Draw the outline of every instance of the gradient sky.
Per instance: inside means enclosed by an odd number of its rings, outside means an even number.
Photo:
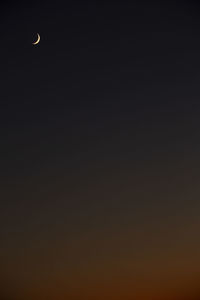
[[[53,1],[16,2],[4,1],[0,7],[0,69],[1,73],[0,90],[0,263],[0,300],[44,299],[73,300],[139,300],[200,299],[199,283],[200,277],[200,190],[199,186],[200,154],[200,5],[194,1],[128,1]],[[38,31],[42,37],[39,46],[33,46]]]

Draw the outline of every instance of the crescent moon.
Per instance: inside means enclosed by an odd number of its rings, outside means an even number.
[[[37,38],[36,42],[32,43],[33,45],[37,45],[40,41],[40,36],[38,32],[37,34]]]

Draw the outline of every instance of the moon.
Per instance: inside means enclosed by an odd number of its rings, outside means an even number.
[[[36,42],[32,43],[33,45],[37,45],[40,41],[40,36],[38,32],[37,34],[37,38]]]

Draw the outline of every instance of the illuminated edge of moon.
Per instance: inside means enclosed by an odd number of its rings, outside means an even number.
[[[36,45],[40,42],[40,36],[38,32],[37,35],[37,41],[31,44]]]

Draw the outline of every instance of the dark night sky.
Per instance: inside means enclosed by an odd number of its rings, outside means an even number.
[[[59,299],[86,300],[179,299],[184,293],[189,300],[198,293],[200,250],[199,232],[200,228],[200,190],[199,186],[200,150],[199,134],[200,130],[200,5],[194,1],[135,1],[129,2],[121,1],[59,1],[3,2],[0,7],[0,70],[1,74],[0,89],[0,263],[0,298],[5,293],[5,299]],[[38,31],[42,41],[36,46],[32,45]]]

